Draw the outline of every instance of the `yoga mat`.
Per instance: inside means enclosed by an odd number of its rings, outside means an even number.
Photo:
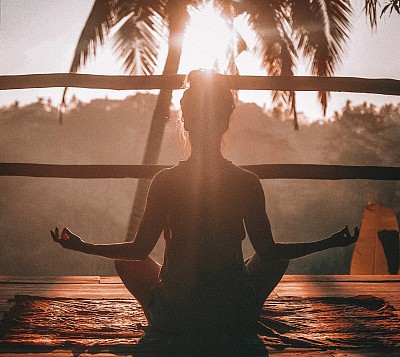
[[[132,350],[145,347],[146,319],[140,307],[135,299],[83,299],[49,298],[30,296],[15,296],[15,304],[5,315],[0,324],[0,351],[46,351],[65,349],[76,351],[103,352],[101,351],[118,352]],[[260,341],[270,349],[303,348],[324,350],[329,349],[364,349],[368,348],[384,350],[400,348],[400,319],[394,312],[394,308],[381,298],[370,296],[350,297],[302,298],[296,297],[268,299],[265,304],[259,322],[257,331],[259,338],[251,341],[225,340],[225,344],[237,349],[236,342],[258,345]],[[204,340],[199,336],[186,336],[186,341],[179,341],[180,336],[176,336],[172,335],[157,342],[161,348],[168,344],[173,345],[189,343],[197,348],[204,347]],[[146,344],[155,336],[148,333]]]

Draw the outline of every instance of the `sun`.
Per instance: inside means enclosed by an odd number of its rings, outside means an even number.
[[[229,27],[221,15],[221,11],[214,6],[213,2],[206,2],[197,7],[191,7],[188,9],[190,16],[190,21],[185,32],[179,73],[187,73],[194,69],[205,68],[210,69],[214,69],[221,73],[225,73],[229,62],[229,48],[233,45],[234,37],[234,33]]]

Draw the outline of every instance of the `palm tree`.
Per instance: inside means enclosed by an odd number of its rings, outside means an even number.
[[[231,25],[234,17],[245,14],[258,37],[258,42],[254,52],[261,58],[263,66],[269,75],[293,75],[295,70],[295,58],[300,55],[311,60],[311,74],[319,76],[332,76],[343,54],[343,49],[349,33],[352,9],[349,0],[267,0],[263,1],[251,0],[234,1],[222,0],[214,0],[215,6],[219,7],[223,15]],[[141,72],[145,74],[152,74],[158,62],[158,52],[160,44],[165,38],[164,33],[168,28],[168,53],[162,74],[177,74],[181,56],[183,34],[189,18],[188,6],[201,6],[202,0],[141,0],[96,0],[79,39],[70,71],[77,72],[90,55],[95,55],[97,46],[103,44],[111,29],[116,26],[120,26],[113,37],[115,52],[125,60],[124,64],[125,70],[131,74]],[[173,90],[162,89],[159,94],[142,163],[152,164],[158,161],[165,124],[168,117]],[[128,240],[133,237],[142,214],[149,182],[148,180],[139,180],[127,235]],[[295,93],[274,92],[273,96],[274,100],[281,100],[291,107],[294,114],[295,125],[298,129],[295,107]],[[365,0],[367,14],[376,15],[377,0]],[[319,100],[325,113],[327,105],[329,93],[320,91]]]

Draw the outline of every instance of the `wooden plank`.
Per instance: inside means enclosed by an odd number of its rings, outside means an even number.
[[[93,298],[117,296],[120,297],[122,296],[131,297],[131,296],[123,284],[53,284],[55,285],[47,284],[20,284],[0,284],[0,297],[4,298],[18,294],[23,295],[34,295],[50,297],[82,297]]]
[[[32,278],[27,277],[26,279],[3,279],[8,283],[0,283],[0,299],[5,299],[10,298],[17,294],[35,295],[53,297],[85,297],[89,298],[116,297],[131,298],[131,296],[123,285],[118,277],[94,277],[94,279],[88,279],[90,283],[85,283],[86,278],[76,277],[67,277],[59,282],[50,278],[46,279]],[[388,280],[390,281],[379,280],[375,277],[368,281],[363,280],[359,276],[351,280],[342,279],[342,276],[338,280],[333,277],[315,277],[302,276],[297,282],[294,276],[286,276],[273,292],[279,297],[288,296],[316,297],[329,296],[338,296],[373,295],[385,298],[392,301],[398,307],[400,299],[400,283],[396,280]],[[15,280],[15,284],[10,282]]]
[[[0,163],[0,176],[37,177],[87,179],[124,178],[151,178],[163,168],[171,167],[171,165],[68,165],[46,164],[22,163]],[[382,180],[400,180],[400,167],[359,166],[326,165],[310,164],[261,164],[257,165],[242,165],[243,168],[253,172],[261,179],[307,179],[330,180],[355,179]]]
[[[338,283],[326,282],[297,282],[283,283],[278,285],[271,296],[275,298],[295,296],[304,297],[348,297],[360,295],[371,295],[383,298],[389,302],[400,314],[400,284],[378,285],[374,283],[354,283],[342,282]],[[73,298],[116,298],[131,299],[132,295],[128,291],[122,284],[117,283],[113,283],[114,278],[109,280],[105,279],[105,283],[95,284],[24,284],[20,283],[16,284],[0,284],[0,298],[4,301],[11,299],[16,295],[33,295],[54,298],[58,297]],[[0,309],[1,310],[7,309],[7,305]]]
[[[77,357],[75,356],[84,357],[116,357],[121,356],[125,357],[128,355],[126,354],[101,353],[97,353],[94,355],[91,353],[85,353],[85,352],[77,354],[76,351],[74,354],[72,351],[64,350],[56,350],[51,352],[45,353],[41,352],[40,354],[36,353],[28,353],[24,352],[23,354],[21,353],[1,353],[1,349],[0,352],[1,357],[53,357],[51,356],[58,357]]]
[[[78,74],[74,73],[52,73],[50,74],[5,75],[0,76],[0,90],[4,90],[30,88],[72,87],[81,88],[124,90],[135,90],[156,89],[167,88],[178,89],[183,88],[186,75],[171,75],[131,76],[121,75],[117,76],[103,75]]]
[[[291,357],[297,357],[295,356],[302,357],[300,356],[309,357],[331,357],[333,356],[332,351],[326,351],[314,350],[312,351],[304,349],[285,349],[284,351],[269,349],[268,350],[270,356]]]
[[[277,288],[285,288],[286,290],[295,289],[302,289],[306,291],[318,291],[328,293],[330,289],[340,289],[344,292],[349,291],[354,292],[369,291],[381,291],[382,293],[391,291],[394,292],[400,292],[400,284],[376,283],[359,282],[341,283],[334,283],[312,282],[300,282],[296,283],[292,282],[293,283],[282,283],[277,286]]]
[[[386,283],[364,282],[341,282],[337,283],[321,282],[292,282],[288,283],[282,282],[276,288],[283,288],[287,290],[294,289],[301,289],[305,291],[316,292],[328,293],[332,289],[341,290],[344,292],[362,292],[366,291],[383,292],[381,293],[390,292],[400,292],[400,283]]]
[[[132,299],[132,296],[126,288],[122,285],[116,285],[116,287],[111,289],[109,287],[114,285],[102,285],[107,287],[106,289],[98,288],[96,289],[87,285],[84,289],[82,284],[73,286],[70,286],[63,289],[49,289],[48,286],[39,285],[31,285],[31,288],[16,286],[11,286],[5,289],[0,285],[0,297],[3,298],[11,299],[16,295],[24,295],[39,296],[53,298],[75,298],[98,299],[106,298],[109,299],[113,298],[118,299]],[[100,287],[100,284],[96,285]]]
[[[370,93],[392,95],[400,95],[400,80],[392,79],[376,79],[353,77],[327,77],[305,76],[251,76],[225,75],[217,74],[218,80],[226,82],[231,89],[254,90],[312,91],[324,91]],[[8,75],[0,76],[0,90],[31,88],[68,87],[109,89],[116,90],[137,90],[166,88],[171,89],[182,89],[184,85],[185,75],[179,74],[170,75],[132,76],[120,76],[61,73],[46,74]]]
[[[100,276],[0,276],[0,284],[9,283],[13,283],[36,284],[38,283],[43,284],[66,284],[73,283],[84,284],[93,283],[97,284],[100,283]]]
[[[283,351],[269,350],[269,356],[290,357],[294,356],[319,357],[380,357],[384,356],[393,357],[399,357],[399,351],[392,350],[390,351],[374,350],[370,350],[362,349],[353,351],[349,350],[343,351],[316,351],[318,350],[312,351],[306,350],[298,351],[298,349],[286,349]]]
[[[396,282],[400,282],[400,275],[284,275],[281,282],[299,282],[303,281],[324,282],[372,282],[377,283]]]
[[[276,296],[300,296],[307,297],[330,296],[349,296],[362,294],[389,297],[397,301],[400,294],[400,283],[397,277],[386,276],[382,277],[371,276],[363,277],[327,276],[285,276],[275,290]],[[58,280],[51,277],[3,277],[3,282],[0,282],[0,298],[8,298],[16,294],[38,295],[43,296],[87,297],[116,296],[129,298],[130,294],[121,283],[119,277],[64,277]]]
[[[278,285],[274,291],[280,296],[293,296],[312,297],[335,296],[373,295],[378,297],[393,296],[400,295],[400,289],[379,289],[373,286],[366,286],[363,288],[347,288],[343,285],[339,286],[332,286],[318,287],[299,285],[300,286],[291,285],[293,286]]]
[[[86,284],[90,283],[111,284],[116,284],[121,283],[121,279],[117,276],[0,276],[0,284],[5,283],[35,283],[45,284],[47,283],[51,284],[78,283]],[[372,282],[377,283],[383,283],[400,282],[400,275],[284,275],[280,283],[295,282],[357,282],[368,283]]]
[[[336,351],[332,352],[332,356],[337,357],[380,357],[384,356],[393,357],[398,357],[399,355],[399,351],[393,350],[360,350],[356,351]]]
[[[119,276],[101,276],[100,279],[100,284],[122,284],[122,282]]]

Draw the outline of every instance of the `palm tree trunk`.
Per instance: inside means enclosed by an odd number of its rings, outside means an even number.
[[[159,93],[151,124],[142,164],[156,164],[160,153],[165,125],[168,119],[172,96],[172,90],[168,89],[161,89]],[[177,21],[170,20],[169,29],[169,38],[168,42],[169,46],[167,58],[162,75],[172,74],[176,74],[179,66],[183,42],[183,32],[186,21],[183,17]],[[139,226],[145,207],[148,190],[151,180],[147,179],[139,179],[136,190],[125,241],[131,241],[135,236]]]

